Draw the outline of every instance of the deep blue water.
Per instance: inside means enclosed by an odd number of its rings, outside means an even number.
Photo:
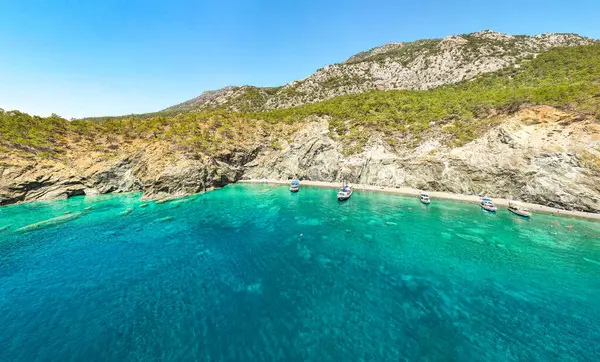
[[[538,214],[528,221],[501,210],[495,215],[483,212],[476,205],[434,200],[428,208],[413,198],[358,192],[346,203],[337,202],[334,190],[303,187],[298,194],[290,194],[286,187],[263,185],[233,185],[217,191],[176,201],[143,207],[138,195],[78,197],[63,201],[43,202],[0,208],[0,316],[0,361],[396,361],[400,360],[461,361],[563,360],[600,361],[600,223]],[[19,232],[20,227],[56,217],[63,217],[62,223]]]

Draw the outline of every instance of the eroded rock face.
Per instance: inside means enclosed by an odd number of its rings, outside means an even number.
[[[281,149],[275,150],[266,146],[242,149],[212,157],[194,157],[163,142],[136,144],[121,149],[117,158],[108,158],[102,153],[87,152],[71,155],[61,162],[53,161],[9,160],[0,166],[0,204],[64,198],[76,195],[137,191],[143,191],[145,198],[157,199],[203,192],[242,179],[301,179],[336,182],[344,180],[355,183],[392,187],[411,187],[426,190],[470,194],[486,193],[490,196],[508,198],[573,210],[600,212],[600,122],[564,113],[553,108],[540,106],[519,111],[475,141],[458,148],[445,147],[435,136],[422,142],[418,147],[392,150],[380,137],[373,136],[363,152],[345,157],[341,144],[330,135],[328,118],[315,118],[294,134],[289,141],[281,141]]]
[[[101,194],[108,193],[115,193],[135,191],[142,191],[142,185],[135,173],[139,163],[139,155],[136,157],[127,157],[121,160],[114,165],[93,175],[89,183],[92,189]]]
[[[31,179],[27,179],[22,182],[0,187],[0,205],[21,202],[26,202],[40,200],[65,199],[72,196],[84,194],[85,186],[80,178],[63,178],[59,176],[51,175]]]
[[[334,182],[345,180],[355,183],[394,187],[410,187],[434,191],[443,191],[465,194],[477,194],[484,192],[493,197],[511,198],[561,208],[595,212],[600,212],[600,124],[594,120],[580,120],[550,107],[536,107],[507,118],[503,124],[491,130],[484,136],[462,147],[451,149],[443,147],[432,140],[416,149],[395,153],[381,140],[374,139],[363,153],[347,157],[343,156],[340,146],[329,137],[327,120],[316,121],[297,134],[292,143],[286,144],[281,151],[264,151],[253,161],[247,164],[247,170],[243,177],[251,179],[287,179],[295,177],[302,179]]]
[[[159,198],[169,196],[180,196],[200,192],[235,181],[239,171],[226,164],[219,165],[214,161],[196,160],[164,143],[157,142],[153,144],[134,145],[121,151],[119,157],[107,159],[102,153],[74,154],[61,162],[57,160],[34,161],[12,159],[0,168],[0,205],[39,200],[58,199],[78,195],[93,195],[98,194],[143,191],[146,198]]]

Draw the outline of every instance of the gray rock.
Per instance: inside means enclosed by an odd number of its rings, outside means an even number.
[[[419,189],[473,195],[483,192],[490,196],[514,199],[560,208],[600,213],[600,169],[581,164],[579,153],[588,152],[600,161],[600,125],[591,121],[584,121],[565,127],[555,122],[531,125],[522,120],[532,116],[528,113],[512,117],[480,138],[462,147],[452,149],[442,146],[435,140],[430,140],[415,149],[395,153],[380,139],[371,139],[368,147],[358,155],[344,156],[338,143],[327,135],[328,123],[326,119],[314,122],[296,134],[293,141],[278,151],[264,150],[251,162],[246,165],[245,179],[286,179],[295,178],[320,181],[339,182],[346,180],[353,183],[392,187],[410,187]],[[548,113],[550,107],[537,107]],[[433,149],[439,151],[432,156],[428,153]],[[548,134],[556,134],[555,138],[549,138]]]

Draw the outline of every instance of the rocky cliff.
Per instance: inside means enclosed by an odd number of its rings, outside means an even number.
[[[344,156],[342,146],[329,136],[327,119],[315,121],[296,134],[291,142],[285,144],[282,150],[269,150],[261,152],[256,159],[247,164],[243,177],[251,179],[287,179],[296,177],[302,179],[326,181],[341,181],[390,187],[411,187],[424,190],[444,191],[463,194],[478,194],[483,192],[491,196],[521,200],[561,208],[595,212],[600,212],[600,121],[593,119],[583,119],[550,107],[524,108],[513,115],[504,117],[500,125],[491,129],[482,137],[461,147],[445,147],[434,137],[427,139],[418,147],[394,151],[380,137],[372,137],[363,152],[350,156]]]
[[[523,108],[513,115],[505,115],[500,125],[491,129],[483,136],[461,147],[446,147],[433,135],[415,148],[392,149],[382,137],[371,136],[363,152],[347,156],[343,153],[344,146],[330,133],[328,117],[313,118],[275,149],[271,147],[249,147],[220,160],[212,158],[198,159],[166,143],[134,144],[122,149],[118,157],[107,159],[104,153],[74,153],[60,162],[12,160],[0,168],[0,204],[70,197],[74,195],[116,192],[143,191],[146,198],[161,198],[201,192],[242,179],[287,179],[295,177],[308,180],[338,181],[394,187],[406,186],[420,189],[469,194],[484,192],[493,197],[511,198],[560,208],[600,213],[600,120],[583,118],[546,106]]]
[[[391,43],[354,55],[344,62],[328,66],[305,78],[276,88],[262,88],[249,86],[235,87],[230,86],[216,91],[208,91],[196,98],[166,109],[165,111],[174,112],[218,108],[224,108],[231,111],[256,111],[289,107],[318,102],[343,95],[360,93],[371,90],[417,89],[422,90],[471,79],[481,74],[492,72],[516,64],[520,61],[556,47],[575,46],[589,44],[596,41],[574,34],[544,34],[533,36],[519,35],[515,36],[487,30],[470,34],[451,36],[440,39],[428,39],[405,43]]]
[[[344,63],[321,70],[310,79],[280,88],[265,89],[253,87],[231,88],[205,95],[186,105],[215,104],[211,111],[165,113],[68,121],[55,115],[45,118],[0,109],[0,205],[69,197],[74,195],[142,191],[145,198],[159,199],[201,192],[242,179],[286,179],[294,177],[319,181],[339,181],[393,187],[406,186],[420,189],[509,198],[574,210],[600,212],[600,44],[569,46],[591,41],[574,35],[554,34],[532,37],[514,37],[492,32],[407,43],[393,43],[351,57]],[[257,108],[265,107],[287,87],[306,87],[319,99],[335,96],[326,89],[340,89],[349,94],[313,104],[311,99],[298,98],[302,107],[277,108],[291,103],[273,105],[270,111],[254,112]],[[368,80],[354,90],[328,82],[329,76],[343,70],[344,74],[367,74]],[[396,88],[419,88],[423,90],[392,90]],[[245,112],[233,112],[227,108],[237,107]],[[380,87],[387,90],[362,91]]]
[[[77,195],[92,195],[108,193],[135,192],[143,192],[145,198],[156,199],[180,196],[202,192],[236,181],[242,174],[241,165],[229,164],[208,158],[198,159],[167,143],[156,142],[154,143],[136,143],[122,148],[117,157],[109,157],[101,150],[94,152],[76,150],[60,160],[46,160],[11,158],[0,164],[0,205],[41,200],[62,199]]]

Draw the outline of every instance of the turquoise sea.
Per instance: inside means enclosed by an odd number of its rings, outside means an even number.
[[[303,187],[298,194],[291,194],[285,186],[261,185],[231,185],[213,192],[160,204],[141,201],[139,194],[71,198],[63,201],[41,202],[0,208],[0,361],[397,361],[401,360],[456,361],[600,361],[600,223],[536,214],[528,221],[501,209],[496,215],[483,212],[477,205],[435,200],[427,207],[414,198],[356,191],[348,202],[338,203],[335,190]],[[22,230],[23,226],[58,217],[52,221]]]

